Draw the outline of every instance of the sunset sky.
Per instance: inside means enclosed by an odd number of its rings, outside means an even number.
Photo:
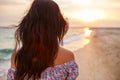
[[[57,2],[60,7],[62,14],[69,19],[70,26],[73,27],[77,26],[78,27],[88,26],[91,27],[120,27],[120,0],[53,0]],[[18,23],[24,15],[26,10],[30,8],[29,7],[30,5],[33,0],[0,0],[0,26],[9,26],[15,24],[17,25]]]

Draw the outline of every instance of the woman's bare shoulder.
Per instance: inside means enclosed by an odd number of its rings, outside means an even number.
[[[67,49],[60,47],[59,46],[58,55],[55,61],[55,64],[61,64],[74,60],[74,56],[73,52]]]
[[[67,49],[61,47],[60,50],[61,48],[61,52],[62,56],[69,60],[74,60],[74,56],[73,52]]]

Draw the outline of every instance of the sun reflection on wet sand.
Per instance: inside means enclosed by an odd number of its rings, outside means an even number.
[[[85,37],[90,37],[92,32],[93,31],[89,29],[91,28],[86,27],[85,29],[84,27],[84,33]]]
[[[90,39],[83,39],[82,42],[83,47],[89,43],[90,41]]]

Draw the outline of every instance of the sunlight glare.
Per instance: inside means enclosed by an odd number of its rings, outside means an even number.
[[[97,20],[104,19],[105,17],[105,15],[102,11],[98,10],[89,9],[85,10],[84,9],[82,10],[78,12],[79,11],[73,12],[69,13],[71,14],[66,14],[73,18],[80,20],[84,22],[93,22]]]
[[[91,30],[87,27],[85,28],[84,29],[84,33],[85,37],[89,37],[91,35],[92,31],[93,30]]]

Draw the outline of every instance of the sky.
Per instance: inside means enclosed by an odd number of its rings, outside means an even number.
[[[60,6],[61,12],[66,19],[67,17],[70,25],[70,27],[82,27],[86,26],[93,27],[120,27],[120,0],[53,0]],[[29,9],[30,5],[31,4],[33,0],[0,0],[0,26],[7,26],[16,25],[20,22],[21,18],[25,15],[25,12]]]

